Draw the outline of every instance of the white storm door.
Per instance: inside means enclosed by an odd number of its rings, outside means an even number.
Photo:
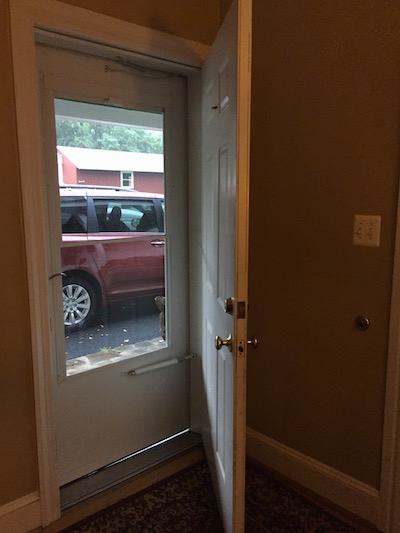
[[[203,209],[203,374],[206,396],[206,409],[204,421],[204,442],[226,532],[244,532],[245,429],[245,399],[247,270],[247,221],[249,85],[250,2],[239,3],[239,19],[237,2],[233,2],[204,66],[202,85],[203,155],[202,159]],[[216,336],[225,343],[217,349]],[[238,20],[242,23],[238,32]],[[240,61],[243,56],[246,66]],[[241,82],[243,70],[246,74]]]
[[[189,375],[187,327],[186,246],[186,223],[185,102],[185,81],[181,77],[129,66],[120,61],[37,45],[41,83],[46,170],[46,187],[48,199],[47,225],[49,230],[49,288],[52,305],[52,333],[54,368],[54,388],[59,484],[63,485],[84,475],[187,429],[189,425]],[[104,349],[96,348],[95,352],[76,358],[76,365],[93,360],[92,369],[83,363],[83,371],[68,370],[66,363],[67,332],[64,328],[62,303],[61,252],[66,246],[61,234],[60,197],[57,172],[55,117],[55,101],[61,100],[86,108],[92,106],[103,113],[94,117],[93,123],[125,124],[123,111],[162,114],[164,127],[165,229],[156,238],[164,242],[166,317],[166,339],[157,339],[157,347],[145,353],[128,342],[136,327],[135,322],[124,328],[129,350],[121,350],[104,340]],[[125,243],[128,247],[134,245],[135,236],[128,235],[108,240],[105,234],[97,233],[93,247],[104,255],[105,248]],[[94,322],[94,328],[101,336],[104,324]],[[83,122],[90,120],[87,115],[71,115]],[[107,354],[107,364],[97,364]],[[85,241],[76,244],[77,248],[85,246]],[[148,239],[143,233],[140,240]]]

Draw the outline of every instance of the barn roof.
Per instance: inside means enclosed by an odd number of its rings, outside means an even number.
[[[164,159],[163,154],[157,154],[126,152],[70,147],[57,146],[58,151],[69,159],[78,169],[87,170],[129,171],[163,173],[164,171]]]

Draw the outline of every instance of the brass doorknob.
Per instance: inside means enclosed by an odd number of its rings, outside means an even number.
[[[219,350],[224,346],[226,346],[232,353],[232,337],[230,333],[227,338],[228,339],[223,340],[220,336],[216,336],[215,341],[215,347],[218,351]]]
[[[251,348],[256,349],[258,346],[258,338],[256,337],[254,337],[248,340],[247,341],[247,345],[253,347]]]

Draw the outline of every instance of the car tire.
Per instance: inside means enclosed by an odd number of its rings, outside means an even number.
[[[95,316],[98,308],[98,299],[96,291],[92,284],[84,278],[68,276],[63,279],[63,307],[64,325],[66,329],[70,330],[81,329],[87,326]]]

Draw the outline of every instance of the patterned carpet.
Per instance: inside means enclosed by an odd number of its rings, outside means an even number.
[[[195,467],[157,486],[148,492],[137,495],[74,527],[64,530],[64,533],[166,533],[180,531],[187,533],[223,533],[208,467],[204,462]],[[246,533],[351,533],[356,531],[320,509],[305,498],[279,484],[253,466],[249,466],[247,470],[246,483]]]

